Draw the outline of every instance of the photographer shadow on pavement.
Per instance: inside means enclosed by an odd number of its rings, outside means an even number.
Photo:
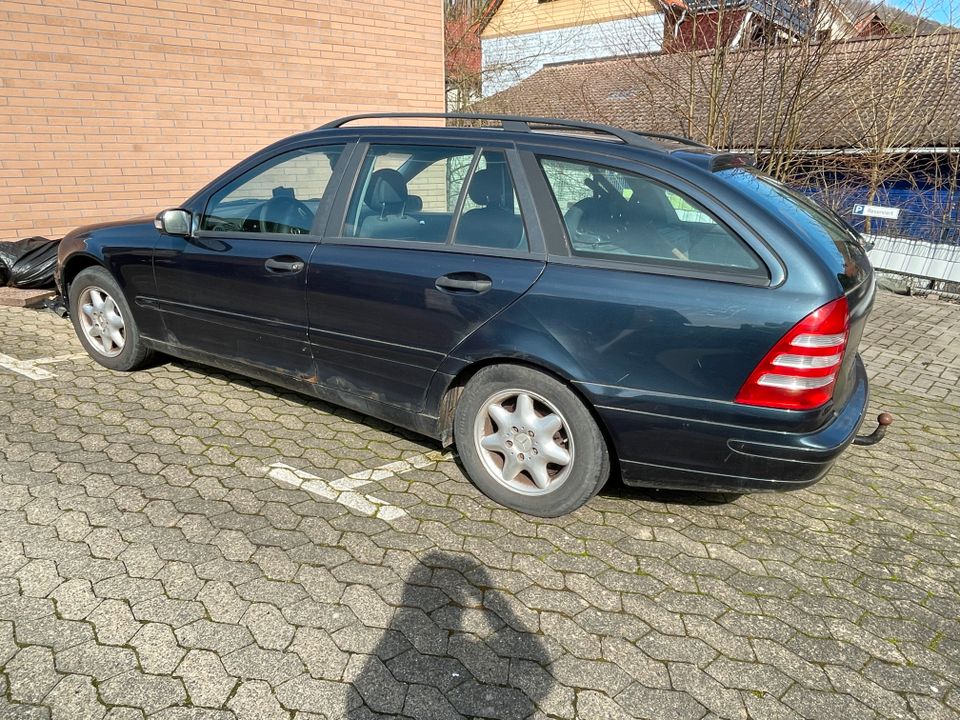
[[[535,616],[525,621],[512,611],[508,594],[494,587],[488,570],[471,557],[432,550],[419,559],[406,578],[399,607],[377,645],[351,680],[363,704],[347,713],[349,720],[370,720],[374,718],[410,718],[421,720],[472,717],[521,719],[532,715],[536,704],[548,694],[553,680],[545,668],[550,659],[542,637],[528,631],[536,622]]]

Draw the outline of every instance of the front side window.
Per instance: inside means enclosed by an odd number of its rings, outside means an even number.
[[[317,212],[326,192],[336,164],[344,149],[344,145],[336,145],[301,149],[282,154],[256,167],[219,190],[209,199],[201,224],[201,230],[210,232],[306,234],[310,232]]]
[[[758,259],[748,247],[701,205],[686,195],[641,175],[587,163],[543,157],[540,162],[564,221],[573,254],[581,257],[695,268],[753,274],[766,274]]]
[[[474,159],[475,148],[465,147],[371,145],[364,161],[350,201],[342,235],[346,237],[424,242],[441,244],[446,242],[461,193]]]

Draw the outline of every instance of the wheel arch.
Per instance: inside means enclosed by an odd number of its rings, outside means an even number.
[[[442,395],[438,411],[437,434],[445,448],[453,443],[453,423],[457,404],[464,388],[471,378],[484,368],[496,365],[510,365],[528,368],[544,374],[564,384],[584,405],[593,418],[603,437],[610,455],[611,465],[611,478],[615,474],[619,475],[619,460],[617,451],[608,428],[593,403],[577,385],[568,377],[554,368],[530,360],[507,356],[484,358],[469,364],[460,370],[447,385]]]
[[[67,258],[64,262],[61,270],[62,288],[65,297],[69,297],[69,286],[79,273],[88,268],[96,266],[108,270],[106,266],[102,260],[92,255],[85,253],[74,253]]]

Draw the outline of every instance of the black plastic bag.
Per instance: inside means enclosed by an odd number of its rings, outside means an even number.
[[[54,276],[59,241],[41,237],[33,237],[14,242],[0,242],[0,285],[8,285],[18,288],[46,288],[55,286]]]

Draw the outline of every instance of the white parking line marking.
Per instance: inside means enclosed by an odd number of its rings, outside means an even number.
[[[39,366],[75,360],[87,357],[87,353],[78,353],[27,360],[19,360],[13,357],[0,353],[0,367],[7,369],[34,380],[47,380],[55,377],[57,375]]]
[[[274,463],[265,469],[269,478],[279,483],[301,489],[313,495],[333,500],[361,514],[377,517],[391,523],[407,515],[405,511],[373,495],[356,492],[357,489],[377,481],[415,469],[420,469],[436,463],[441,460],[451,458],[452,454],[439,451],[432,451],[404,460],[395,461],[373,469],[360,471],[336,480],[328,482],[307,471],[298,469],[284,463]]]

